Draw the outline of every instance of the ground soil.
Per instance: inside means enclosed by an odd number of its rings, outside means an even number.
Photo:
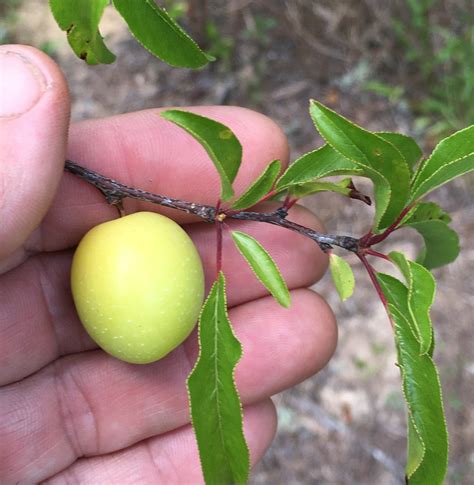
[[[171,69],[156,60],[130,38],[119,19],[108,11],[103,28],[109,45],[119,58],[113,66],[88,67],[72,55],[61,33],[54,24],[43,1],[29,0],[24,3],[16,39],[20,42],[45,45],[64,71],[70,86],[73,102],[72,117],[77,120],[166,105],[236,104],[256,109],[275,119],[285,130],[289,138],[293,158],[321,143],[307,114],[308,98],[318,98],[369,129],[400,131],[413,135],[413,122],[409,109],[402,103],[396,105],[361,90],[356,81],[357,66],[352,59],[344,62],[325,53],[306,51],[303,63],[300,48],[290,30],[275,28],[271,43],[255,27],[255,16],[242,1],[233,32],[223,19],[222,24],[238,38],[230,61],[216,63],[209,69],[198,72]],[[275,397],[279,415],[279,429],[273,445],[253,472],[250,483],[295,484],[332,483],[401,484],[405,457],[405,416],[390,326],[369,282],[355,259],[348,258],[356,273],[357,289],[352,298],[341,305],[328,276],[313,287],[330,301],[339,321],[339,344],[335,355],[327,368],[314,377]],[[461,236],[462,254],[454,264],[435,271],[439,290],[432,314],[436,330],[437,351],[435,360],[439,364],[450,435],[450,465],[448,483],[471,484],[474,468],[474,329],[473,320],[474,224],[473,179],[467,178],[437,192],[432,198],[453,215],[453,226]],[[336,196],[318,195],[305,202],[325,223],[330,232],[360,235],[366,230],[370,211],[357,202],[350,203]],[[387,250],[398,248],[414,255],[419,241],[408,231],[395,236]]]

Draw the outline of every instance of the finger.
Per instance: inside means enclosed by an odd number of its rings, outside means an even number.
[[[60,356],[91,349],[96,347],[81,325],[76,314],[70,291],[70,275],[71,251],[59,253],[45,254],[31,258],[24,264],[0,278],[0,384],[7,384],[26,377]],[[298,234],[268,224],[231,222],[231,227],[249,233],[262,243],[277,263],[290,289],[309,286],[321,277],[327,265],[327,259],[314,242]],[[268,291],[259,281],[235,248],[230,235],[226,234],[224,241],[224,271],[227,277],[228,305],[233,306],[267,295]],[[215,227],[207,224],[188,225],[189,232],[197,246],[204,264],[208,289],[215,277]],[[293,221],[320,230],[320,223],[310,212],[301,207],[294,207],[289,216]]]
[[[0,277],[0,385],[9,384],[30,375],[62,355],[92,349],[97,347],[79,321],[72,298],[70,287],[70,271],[72,252],[67,252],[39,255],[28,259],[24,264]]]
[[[28,237],[33,242],[39,234],[31,235],[42,219],[51,203],[63,171],[69,116],[69,100],[65,81],[58,67],[45,54],[31,47],[12,45],[2,45],[0,49],[0,170],[0,273],[20,263],[26,256],[23,245]]]
[[[197,203],[215,204],[220,194],[220,184],[217,172],[205,151],[191,136],[175,125],[159,116],[159,110],[155,109],[98,120],[82,122],[71,127],[68,157],[81,164],[133,187]],[[31,243],[31,249],[52,251],[74,246],[89,228],[101,222],[116,217],[116,210],[108,206],[97,189],[70,174],[65,174],[53,205],[42,225],[42,241],[37,244]],[[288,148],[286,138],[280,128],[267,117],[246,109],[234,107],[202,107],[198,108],[183,108],[218,120],[229,126],[237,135],[243,146],[243,158],[241,168],[235,182],[236,192],[240,193],[274,159],[280,159],[285,166],[288,160]],[[156,205],[131,200],[127,200],[125,204],[128,213],[139,210],[158,210]],[[196,219],[178,211],[163,209],[162,212],[182,223]]]
[[[13,482],[21,479],[27,482],[41,480],[65,468],[79,457],[108,453],[131,445],[146,438],[167,432],[188,423],[188,406],[185,380],[192,367],[197,354],[195,339],[189,339],[186,345],[180,347],[164,359],[154,364],[143,366],[130,365],[112,358],[100,351],[91,351],[61,359],[33,376],[0,391],[3,402],[0,430],[3,440],[0,459],[0,475]],[[325,302],[316,294],[308,290],[294,290],[292,294],[293,303],[289,310],[281,308],[269,297],[231,309],[230,314],[237,335],[243,346],[243,358],[236,371],[236,381],[244,404],[257,402],[303,380],[324,366],[334,350],[337,334],[333,314]],[[41,443],[41,453],[35,448],[34,443]]]
[[[69,483],[115,483],[123,485],[139,483],[145,484],[150,483],[197,484],[204,483],[195,439],[192,429],[189,425],[161,436],[151,438],[125,450],[102,456],[77,460],[73,465],[46,482],[50,485]],[[270,445],[276,431],[276,414],[274,404],[268,400],[261,403],[249,406],[244,409],[244,431],[249,448],[252,467],[256,464]]]

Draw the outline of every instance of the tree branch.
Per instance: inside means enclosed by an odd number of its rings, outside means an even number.
[[[291,230],[310,238],[316,242],[323,251],[327,251],[334,245],[355,253],[359,252],[359,241],[355,238],[347,236],[323,234],[293,222],[286,219],[288,210],[282,208],[270,213],[265,213],[249,211],[230,211],[226,215],[225,211],[219,211],[213,206],[199,204],[160,195],[139,189],[133,188],[81,166],[71,160],[65,160],[65,171],[74,174],[99,189],[104,195],[108,203],[120,207],[122,200],[127,197],[134,199],[150,202],[166,207],[171,208],[195,215],[207,222],[214,223],[218,219],[220,223],[224,218],[264,222]]]
[[[215,222],[216,210],[213,206],[197,204],[156,194],[139,189],[133,188],[109,178],[89,169],[83,167],[67,159],[65,165],[65,170],[79,177],[98,188],[102,192],[106,198],[108,203],[116,205],[120,203],[124,198],[128,197],[134,199],[150,202],[198,216],[208,222]]]
[[[286,215],[282,214],[282,212],[279,208],[276,212],[266,213],[244,211],[228,216],[231,218],[241,220],[247,220],[263,222],[279,226],[297,232],[314,240],[320,246],[323,251],[327,251],[333,245],[338,246],[346,250],[357,253],[359,248],[357,239],[349,236],[334,235],[328,234],[323,234],[301,225],[286,219]]]

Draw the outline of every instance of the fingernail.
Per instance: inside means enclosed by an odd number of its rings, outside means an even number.
[[[0,52],[0,119],[7,118],[17,117],[32,109],[38,102],[41,98],[47,87],[47,83],[45,78],[41,71],[30,59],[23,55],[8,49],[2,49]]]

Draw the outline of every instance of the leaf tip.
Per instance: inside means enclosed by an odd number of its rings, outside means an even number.
[[[281,306],[288,309],[291,305],[291,297],[289,293],[283,297],[280,297],[278,300]]]

